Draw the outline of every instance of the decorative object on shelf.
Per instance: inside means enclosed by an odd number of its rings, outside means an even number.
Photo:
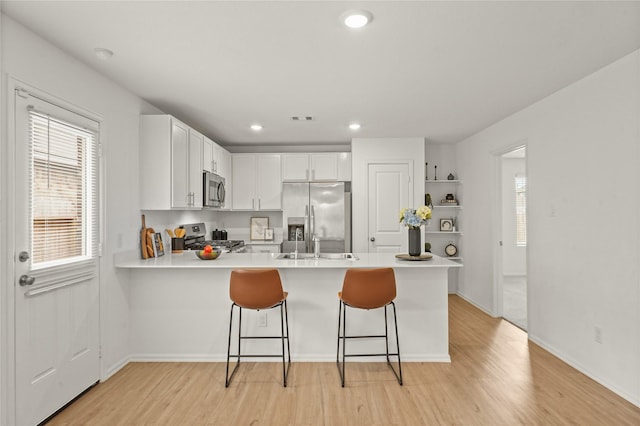
[[[454,245],[452,241],[451,240],[445,248],[445,253],[450,257],[456,256],[458,252],[458,250],[456,246]]]
[[[430,193],[426,193],[425,196],[425,206],[430,207],[428,208],[433,209],[433,205],[432,200]]]
[[[440,221],[440,231],[449,232],[453,231],[453,219],[449,218],[441,218]]]
[[[427,242],[425,242],[424,247],[424,249],[426,253],[430,253],[431,251],[431,243]]]
[[[425,180],[428,180],[428,163],[425,163]]]
[[[434,168],[434,180],[437,180],[437,165],[435,165]]]
[[[458,202],[453,194],[449,193],[447,194],[446,194],[445,198],[441,200],[441,204],[444,205],[458,205]]]
[[[448,180],[454,180],[455,178],[453,174],[451,172],[447,177]]]
[[[264,237],[265,241],[273,241],[274,237],[274,228],[265,228],[265,233]]]
[[[265,241],[265,229],[269,227],[269,217],[251,217],[250,222],[250,239],[254,240]]]
[[[404,208],[400,211],[400,223],[408,227],[408,253],[412,256],[418,256],[421,252],[421,233],[420,226],[428,224],[429,220],[431,219],[432,213],[431,209],[427,206],[422,206],[416,209]]]

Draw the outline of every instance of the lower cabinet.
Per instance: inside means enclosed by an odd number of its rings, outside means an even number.
[[[250,253],[271,253],[276,254],[280,253],[280,244],[266,244],[262,243],[258,244],[246,243],[246,251]]]

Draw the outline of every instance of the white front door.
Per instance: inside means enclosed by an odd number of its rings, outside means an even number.
[[[14,305],[15,309],[15,424],[30,425],[41,422],[99,379],[99,355],[98,216],[98,164],[97,159],[98,123],[42,100],[19,89],[15,93],[15,177],[14,181],[15,255]]]
[[[405,227],[399,223],[399,213],[402,208],[412,207],[413,199],[410,181],[410,163],[395,163],[393,164],[368,164],[368,176],[369,248],[369,252],[382,252],[401,253],[407,251],[407,232]]]

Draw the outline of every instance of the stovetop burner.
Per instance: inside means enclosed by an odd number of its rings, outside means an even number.
[[[244,250],[245,245],[243,240],[206,240],[206,228],[204,223],[198,223],[194,224],[187,224],[180,226],[186,230],[185,241],[185,250],[202,250],[206,245],[210,245],[215,248],[219,249],[223,252],[238,252]]]

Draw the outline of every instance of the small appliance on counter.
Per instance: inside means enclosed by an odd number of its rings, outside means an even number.
[[[184,238],[184,246],[185,250],[202,250],[205,246],[209,245],[223,253],[238,253],[246,251],[244,240],[227,240],[227,231],[212,231],[213,240],[206,240],[206,228],[204,223],[197,223],[181,225],[180,228],[186,229],[186,234]]]
[[[222,230],[214,229],[216,230],[212,231],[212,240],[227,240],[227,232],[226,230]]]

